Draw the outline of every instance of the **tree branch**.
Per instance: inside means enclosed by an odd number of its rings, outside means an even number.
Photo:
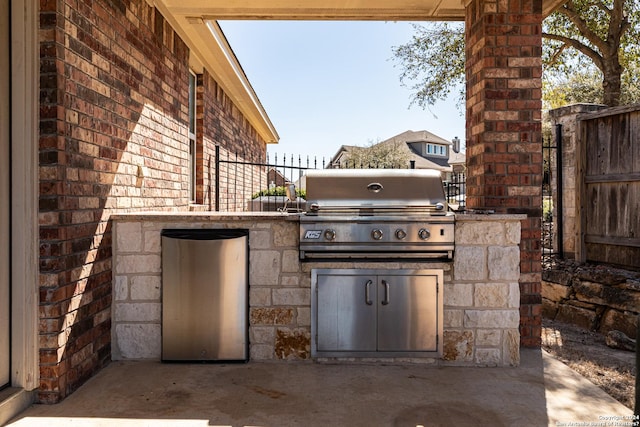
[[[553,54],[550,59],[550,64],[556,64],[561,54],[567,49],[568,45],[564,43],[553,53]]]
[[[607,45],[605,41],[601,39],[597,33],[590,29],[588,23],[580,16],[576,10],[572,0],[569,1],[556,10],[560,13],[567,17],[577,28],[581,34],[582,34],[599,49],[604,53],[607,49]],[[610,13],[607,8],[607,13]]]
[[[562,36],[555,34],[546,33],[542,33],[542,37],[552,40],[560,41],[566,45],[572,47],[590,58],[598,68],[602,71],[604,66],[602,56],[598,52],[591,48],[576,40],[572,39],[568,37]]]
[[[630,26],[630,22],[624,12],[624,0],[614,0],[613,8],[610,14],[610,20],[608,32],[608,43],[612,49],[618,50],[622,38],[625,32]],[[612,41],[616,41],[616,43],[612,43]]]

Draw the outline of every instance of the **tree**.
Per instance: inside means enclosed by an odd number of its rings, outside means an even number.
[[[340,159],[340,168],[347,168],[362,169],[369,168],[393,168],[400,169],[409,167],[409,162],[410,158],[409,151],[404,142],[399,142],[391,140],[376,143],[370,142],[368,147],[357,146],[353,146],[348,149]]]
[[[542,36],[547,40],[543,58],[548,72],[559,71],[565,73],[571,73],[591,63],[602,73],[603,104],[611,106],[619,105],[622,94],[622,72],[633,63],[638,61],[639,51],[638,41],[640,37],[640,8],[637,0],[569,0],[545,20]]]
[[[602,103],[603,95],[601,74],[593,67],[583,70],[578,70],[567,75],[544,79],[542,96],[543,106],[543,110],[549,110],[576,103]]]
[[[400,61],[402,69],[400,80],[403,85],[410,81],[410,87],[414,92],[411,98],[411,104],[417,104],[424,109],[440,100],[444,100],[451,92],[457,88],[459,100],[464,100],[465,62],[464,24],[459,23],[435,22],[427,26],[412,24],[415,33],[409,43],[399,46],[393,47],[394,58]],[[464,102],[458,104],[464,105]]]
[[[621,100],[639,100],[633,96],[634,88],[624,86],[638,77],[628,71],[638,71],[640,60],[640,9],[639,0],[569,0],[543,22],[543,53],[544,79],[562,79],[562,77],[596,67],[601,76],[602,102],[607,105],[618,105]],[[393,48],[394,58],[399,61],[402,69],[400,78],[402,85],[412,81],[414,91],[411,102],[424,107],[434,104],[437,100],[446,98],[451,89],[464,80],[464,27],[459,24],[436,23],[427,27],[415,25],[416,33],[409,43]]]

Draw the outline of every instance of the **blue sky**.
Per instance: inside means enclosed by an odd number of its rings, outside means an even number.
[[[409,130],[427,130],[449,141],[457,136],[464,141],[465,131],[464,119],[451,99],[424,110],[415,105],[409,108],[411,91],[399,83],[400,70],[392,59],[392,47],[409,42],[414,30],[409,22],[277,21],[220,21],[219,23],[253,87],[280,136],[280,144],[268,146],[269,155],[315,155],[328,158],[335,154],[341,145],[354,145],[365,146]]]

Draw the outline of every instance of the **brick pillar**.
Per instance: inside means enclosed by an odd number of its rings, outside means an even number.
[[[466,14],[467,144],[467,206],[471,209],[488,209],[500,213],[528,215],[522,223],[521,261],[520,265],[521,317],[520,322],[521,344],[525,346],[539,346],[541,334],[541,269],[540,248],[542,163],[541,140],[541,40],[542,0],[471,0],[466,7]]]

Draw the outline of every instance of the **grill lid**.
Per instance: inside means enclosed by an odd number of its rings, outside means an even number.
[[[439,171],[423,169],[325,169],[307,171],[306,178],[307,204],[311,213],[326,212],[335,212],[358,209],[362,211],[401,210],[405,211],[420,210],[427,210],[435,212],[446,212],[446,200]]]

